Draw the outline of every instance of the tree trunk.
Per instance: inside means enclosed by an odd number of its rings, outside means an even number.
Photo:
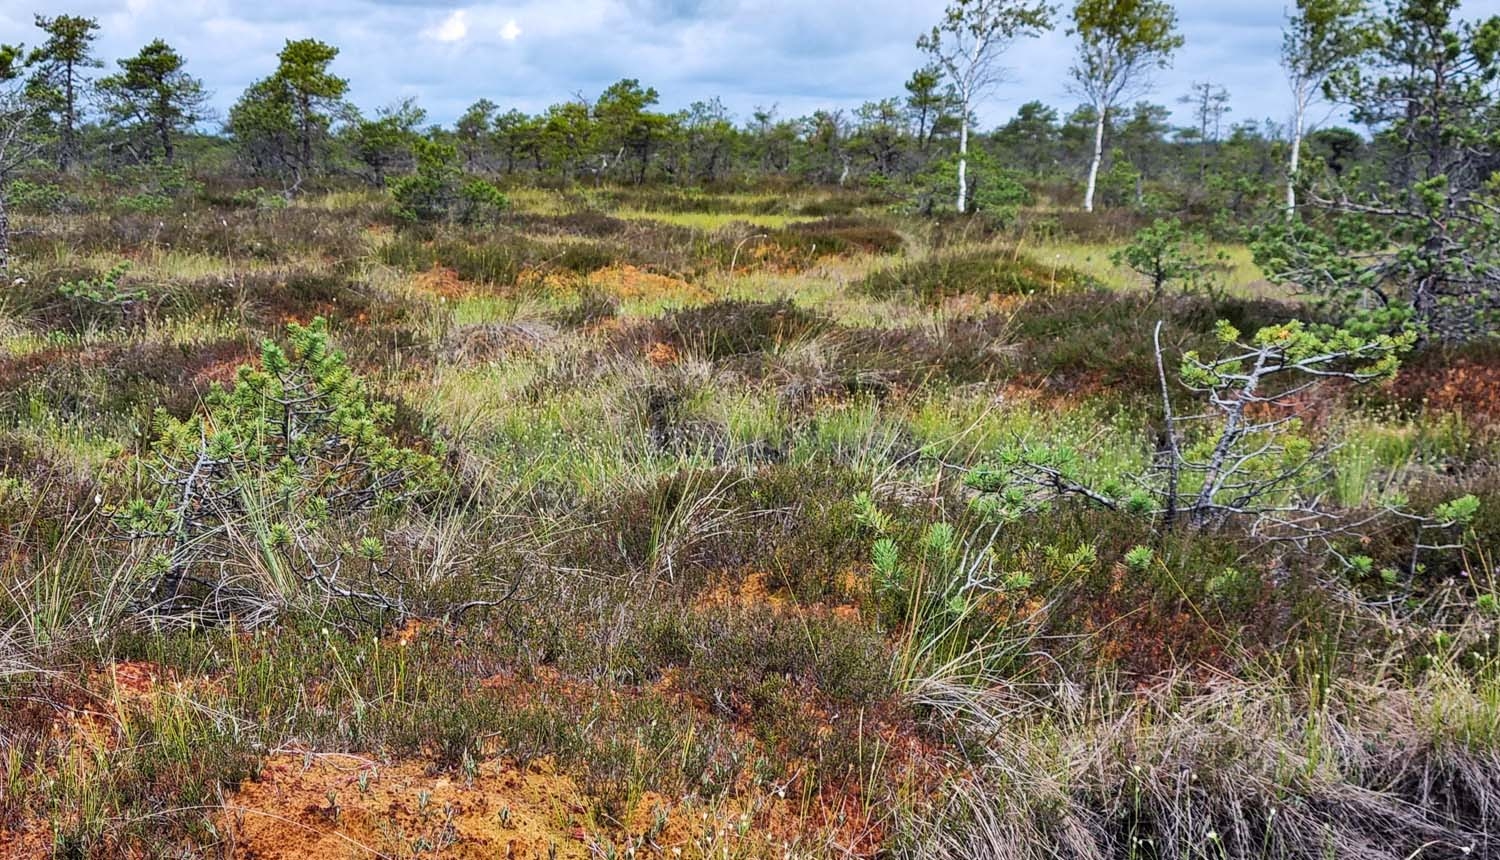
[[[1084,204],[1084,212],[1092,212],[1094,208],[1094,201],[1097,184],[1097,179],[1102,160],[1104,136],[1107,116],[1107,110],[1101,107],[1097,112],[1094,141],[1093,154],[1088,175]]]
[[[964,117],[961,123],[959,152],[958,173],[957,211],[961,214],[967,213],[967,190],[966,159],[968,147],[968,105],[964,104]]]
[[[10,237],[8,215],[3,190],[0,190],[0,277],[8,279],[10,256]]]
[[[59,155],[59,172],[67,173],[71,165],[75,144],[74,140],[75,114],[76,106],[72,63],[68,62],[64,68],[64,117],[61,149]]]
[[[157,122],[157,129],[159,138],[162,148],[165,163],[172,164],[174,160],[174,147],[171,138],[171,132],[169,124],[165,119],[165,114],[163,113]]]
[[[1300,165],[1301,150],[1303,139],[1306,108],[1303,97],[1299,91],[1294,117],[1289,159],[1289,166],[1285,192],[1286,200],[1285,204],[1287,218],[1294,216],[1297,204],[1296,191],[1296,183]]]
[[[311,101],[307,96],[299,96],[298,104],[299,110],[299,155],[300,165],[304,171],[310,172],[312,164],[312,126],[313,122]]]

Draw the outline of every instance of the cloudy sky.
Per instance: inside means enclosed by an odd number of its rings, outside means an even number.
[[[913,40],[937,19],[945,0],[513,0],[469,3],[416,0],[78,0],[63,4],[0,0],[0,42],[36,41],[31,16],[64,11],[96,17],[101,22],[100,52],[110,64],[159,35],[179,49],[225,111],[247,84],[273,70],[276,53],[287,38],[317,37],[342,49],[333,69],[350,80],[352,99],[366,110],[414,95],[436,121],[449,122],[478,97],[533,112],[580,91],[591,96],[624,76],[658,88],[667,109],[717,95],[742,119],[758,106],[777,106],[783,116],[799,116],[820,107],[846,107],[902,93],[902,83],[922,61]],[[1233,120],[1286,117],[1288,97],[1276,62],[1285,0],[1178,0],[1180,24],[1187,41],[1170,71],[1158,74],[1152,99],[1172,106],[1195,80],[1223,84],[1233,96]],[[1005,58],[1011,77],[978,109],[985,127],[999,123],[1032,98],[1065,107],[1076,103],[1065,87],[1071,45],[1062,30],[1016,45]],[[1500,0],[1466,0],[1466,15],[1500,14]]]

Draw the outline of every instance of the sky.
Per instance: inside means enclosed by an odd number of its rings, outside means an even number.
[[[923,61],[914,39],[938,19],[946,0],[514,0],[470,3],[403,0],[76,0],[66,4],[0,0],[0,42],[37,42],[32,15],[81,14],[99,19],[99,52],[109,66],[160,36],[186,56],[189,71],[206,82],[221,117],[246,86],[271,72],[285,39],[315,37],[341,49],[332,70],[350,81],[350,98],[366,112],[414,95],[434,122],[449,123],[479,97],[532,113],[581,93],[591,98],[615,81],[629,76],[657,89],[666,110],[716,96],[743,122],[757,107],[775,107],[781,117],[798,117],[819,108],[854,109],[864,102],[904,94],[902,84]],[[1291,100],[1278,64],[1285,0],[1178,0],[1179,26],[1187,41],[1169,70],[1156,73],[1149,99],[1178,110],[1178,123],[1188,123],[1186,110],[1175,103],[1196,82],[1208,81],[1229,89],[1233,120],[1285,120]],[[1003,61],[1010,74],[976,109],[985,129],[1000,124],[1026,101],[1040,100],[1066,111],[1080,101],[1067,88],[1072,45],[1062,25],[1051,34],[1013,44]],[[1465,0],[1465,17],[1500,14],[1500,0]]]

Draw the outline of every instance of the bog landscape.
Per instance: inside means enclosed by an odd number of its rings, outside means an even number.
[[[1161,76],[1193,34],[1166,0],[956,0],[908,43],[925,62],[892,98],[794,117],[700,101],[680,110],[635,78],[529,113],[483,99],[452,123],[432,123],[417,100],[355,108],[337,44],[295,38],[219,113],[187,47],[158,40],[123,58],[99,56],[100,20],[46,11],[0,55],[0,858],[1061,858],[1065,860],[1400,860],[1500,857],[1500,77],[1500,23],[1452,0],[1295,0],[1284,21],[1287,122],[1242,121],[1230,92],[1210,79],[1168,92]],[[978,107],[1004,91],[1007,53],[1043,32],[1066,33],[1075,55],[1056,60],[1078,99],[979,124]]]

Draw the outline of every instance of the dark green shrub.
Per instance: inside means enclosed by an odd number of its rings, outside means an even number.
[[[1169,288],[1175,288],[1184,294],[1200,292],[1216,298],[1221,291],[1214,263],[1223,264],[1225,254],[1210,255],[1203,234],[1186,232],[1178,219],[1160,219],[1137,233],[1130,244],[1114,252],[1110,259],[1117,265],[1126,266],[1145,279],[1154,297],[1160,298]]]
[[[738,300],[723,300],[673,312],[655,323],[657,339],[700,352],[712,361],[734,356],[770,350],[783,343],[814,335],[830,328],[833,324],[822,316],[798,307],[789,300],[782,299],[772,302],[758,302]]]
[[[391,180],[389,186],[396,205],[395,210],[398,217],[408,222],[427,223],[447,220],[463,223],[480,223],[492,221],[502,212],[509,208],[509,201],[501,191],[486,181],[475,179],[464,181],[457,165],[457,151],[453,146],[425,139],[419,139],[414,142],[416,173]]]
[[[877,298],[912,296],[927,304],[938,304],[948,297],[961,295],[986,296],[1026,295],[1071,290],[1086,286],[1091,282],[1086,276],[1068,267],[1045,265],[1017,251],[978,250],[974,251],[940,252],[926,259],[908,262],[871,273],[857,287],[863,292]]]

